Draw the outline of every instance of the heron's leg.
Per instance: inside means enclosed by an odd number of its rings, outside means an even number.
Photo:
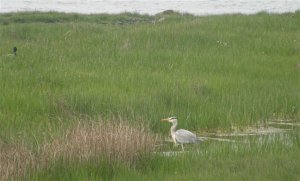
[[[183,143],[182,145],[181,143],[182,151],[184,151]]]

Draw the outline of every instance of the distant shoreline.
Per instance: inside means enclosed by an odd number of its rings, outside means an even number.
[[[73,13],[86,15],[99,14],[110,14],[133,13],[144,15],[155,15],[165,11],[170,10],[184,14],[186,13],[198,16],[220,15],[227,14],[245,14],[247,15],[256,14],[260,12],[266,12],[272,14],[292,13],[300,10],[300,3],[296,0],[288,0],[284,1],[278,0],[251,1],[245,0],[241,0],[227,1],[223,0],[215,1],[207,0],[197,1],[187,0],[183,1],[177,0],[169,0],[165,1],[155,0],[135,0],[131,1],[125,0],[117,0],[105,1],[101,0],[93,1],[89,0],[81,1],[66,1],[58,0],[54,2],[52,1],[48,1],[42,2],[38,0],[31,0],[27,1],[17,0],[19,1],[11,0],[1,0],[0,14],[7,13],[40,12],[44,12]]]
[[[300,13],[300,11],[293,13],[292,12],[279,14],[263,12],[261,12],[254,14],[248,15],[236,13],[234,14],[212,15],[202,16],[196,16],[191,14],[185,13],[181,13],[170,10],[161,12],[155,15],[144,15],[136,13],[129,13],[109,14],[105,13],[99,14],[90,14],[88,15],[84,14],[72,13],[50,12],[26,12],[4,13],[0,14],[0,25],[7,25],[11,23],[38,23],[36,22],[45,23],[58,23],[77,22],[81,22],[103,24],[119,25],[138,24],[154,24],[159,23],[163,21],[167,18],[174,17],[180,18],[181,17],[191,18],[204,17],[214,17],[245,16],[243,17],[250,16],[277,16],[290,15],[292,16]]]
[[[19,14],[64,14],[69,15],[88,16],[99,16],[103,15],[108,16],[116,16],[124,14],[127,14],[141,16],[147,16],[152,17],[156,16],[169,14],[186,15],[202,17],[209,16],[217,16],[236,15],[243,15],[247,16],[259,14],[281,15],[284,14],[293,14],[299,12],[300,12],[300,9],[292,12],[273,12],[261,11],[253,13],[248,14],[246,13],[234,13],[212,14],[204,14],[200,15],[189,13],[181,12],[173,10],[169,9],[171,10],[166,10],[159,12],[155,14],[151,14],[134,12],[129,12],[109,13],[89,13],[89,14],[74,12],[69,12],[49,11],[25,11],[5,12],[0,12],[0,15]]]

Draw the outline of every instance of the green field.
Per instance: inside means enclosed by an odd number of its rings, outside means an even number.
[[[176,116],[179,121],[179,127],[188,129],[199,134],[213,132],[231,132],[233,128],[242,130],[249,125],[268,125],[268,121],[277,120],[300,122],[300,12],[283,14],[229,15],[200,17],[169,12],[151,16],[134,14],[104,15],[88,15],[49,13],[28,13],[0,14],[0,161],[4,162],[10,150],[27,150],[34,159],[39,158],[43,146],[62,135],[67,135],[69,129],[79,122],[99,121],[110,122],[126,122],[133,127],[145,123],[146,133],[158,135],[159,139],[168,136],[169,124],[162,124],[159,119],[170,116]],[[13,172],[9,177],[32,180],[207,180],[300,180],[300,174],[300,140],[299,127],[293,127],[293,131],[276,135],[246,138],[246,142],[232,144],[228,143],[207,142],[189,147],[190,153],[174,157],[165,157],[157,155],[141,155],[129,164],[117,159],[109,162],[105,159],[94,159],[90,157],[83,161],[76,157],[65,160],[63,156],[45,166],[37,161],[31,164],[35,166],[25,166],[26,174]],[[178,150],[170,145],[156,150],[163,151]],[[18,47],[17,56],[12,55],[13,46]],[[4,167],[0,167],[0,173],[4,172]]]

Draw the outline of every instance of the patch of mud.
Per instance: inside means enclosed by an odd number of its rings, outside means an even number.
[[[293,130],[291,129],[285,129],[273,127],[249,127],[242,131],[235,131],[231,133],[216,133],[215,136],[218,137],[232,137],[245,136],[249,136],[264,135],[276,133],[282,133],[287,132]]]
[[[267,124],[271,125],[284,126],[290,126],[295,127],[300,126],[300,122],[291,121],[287,120],[274,120],[272,121],[271,121]]]
[[[248,127],[241,129],[235,129],[234,128],[232,132],[218,132],[214,133],[202,134],[202,138],[211,140],[222,141],[233,141],[228,139],[224,139],[224,137],[231,138],[237,137],[254,136],[265,135],[281,133],[286,133],[291,131],[298,127],[300,127],[300,122],[293,121],[289,120],[273,120],[263,125],[248,126]]]
[[[155,154],[157,154],[161,156],[169,157],[173,156],[177,156],[184,153],[189,152],[187,151],[165,151],[163,152],[155,152]]]

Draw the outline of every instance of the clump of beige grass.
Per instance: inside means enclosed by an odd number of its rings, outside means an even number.
[[[26,170],[33,167],[34,163],[36,163],[36,159],[32,151],[25,146],[21,143],[13,143],[15,144],[2,146],[0,149],[0,180],[7,180],[13,176],[15,178],[24,176]]]
[[[125,121],[90,121],[82,120],[77,122],[75,126],[67,130],[63,136],[52,140],[52,141],[43,145],[41,158],[46,162],[59,159],[68,160],[86,161],[92,158],[106,159],[109,161],[120,161],[127,164],[134,164],[142,156],[148,155],[153,152],[156,140],[155,135],[151,133],[149,129],[141,125],[133,126]]]
[[[149,158],[154,149],[157,138],[149,129],[141,124],[139,125],[131,125],[128,121],[116,120],[100,120],[96,121],[92,120],[79,120],[74,125],[62,132],[62,133],[59,137],[55,137],[38,146],[37,151],[33,151],[27,147],[20,143],[16,144],[11,144],[0,148],[0,180],[8,180],[12,178],[17,178],[24,177],[27,171],[33,172],[41,169],[50,167],[58,161],[83,163],[90,160],[101,160],[105,159],[105,163],[112,163],[117,161],[130,166],[134,165],[142,158]]]

